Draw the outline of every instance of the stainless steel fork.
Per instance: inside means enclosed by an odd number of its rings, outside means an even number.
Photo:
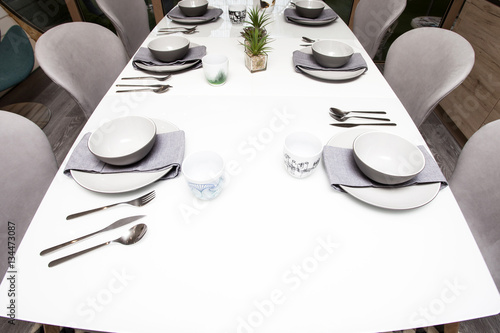
[[[127,204],[135,206],[140,207],[145,205],[155,198],[155,192],[154,190],[138,198],[129,201],[117,203],[97,208],[77,213],[69,215],[68,215],[66,219],[68,220],[95,212],[109,208],[115,206],[122,204]]]

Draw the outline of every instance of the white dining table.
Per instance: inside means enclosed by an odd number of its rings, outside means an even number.
[[[130,115],[150,117],[160,125],[173,124],[186,133],[185,155],[201,150],[211,150],[220,154],[225,160],[225,186],[219,197],[211,201],[200,201],[192,195],[182,174],[173,179],[157,181],[136,190],[113,194],[90,191],[62,173],[71,151],[55,177],[17,251],[15,270],[7,274],[0,287],[4,318],[9,313],[5,306],[14,302],[16,319],[97,331],[128,333],[158,332],[313,333],[383,332],[457,322],[500,313],[499,293],[450,188],[445,186],[428,204],[411,209],[390,209],[367,203],[347,193],[339,192],[330,187],[323,162],[309,178],[297,179],[287,174],[283,164],[284,137],[295,131],[311,131],[325,144],[341,137],[345,142],[362,131],[379,130],[397,134],[419,145],[427,146],[405,109],[345,23],[339,19],[325,26],[302,26],[285,22],[283,11],[287,4],[277,4],[272,14],[274,22],[267,28],[273,38],[267,70],[251,74],[246,68],[239,36],[242,26],[230,24],[225,2],[209,2],[213,6],[223,8],[224,13],[217,21],[199,25],[197,34],[185,36],[193,43],[207,46],[207,53],[220,53],[229,57],[229,76],[224,86],[212,87],[205,81],[202,68],[175,74],[166,82],[174,87],[162,95],[149,92],[118,94],[113,84],[86,124],[75,144],[87,133],[114,118]],[[302,48],[301,36],[342,40],[363,55],[369,70],[355,79],[344,81],[318,80],[294,71],[291,53]],[[38,254],[44,249],[102,228],[117,220],[132,215],[146,215],[135,223],[146,223],[149,229],[141,242],[128,246],[112,244],[54,267],[47,267],[51,260],[119,237],[128,226],[103,233],[45,256]],[[378,126],[349,129],[333,127],[327,110],[333,106],[347,110],[384,110],[397,126],[384,128]],[[156,190],[156,198],[144,207],[121,206],[68,221],[65,217],[72,213],[134,198],[152,190]],[[142,74],[129,63],[114,83],[127,83],[120,78]],[[143,47],[156,36],[157,29],[178,24],[165,17],[144,42]],[[15,276],[15,296],[9,296],[10,276]],[[141,80],[140,84],[158,82]]]

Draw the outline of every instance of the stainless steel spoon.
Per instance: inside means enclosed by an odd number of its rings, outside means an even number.
[[[164,85],[157,88],[152,87],[148,88],[137,89],[119,90],[115,91],[118,93],[131,92],[150,91],[154,92],[159,94],[167,92],[172,86],[168,85]]]
[[[178,30],[191,31],[196,29],[197,28],[197,24],[196,26],[190,27],[167,27],[158,29],[158,32],[166,32],[174,30]]]
[[[340,117],[342,117],[346,116],[350,113],[358,113],[377,114],[386,114],[386,112],[384,111],[343,111],[337,108],[331,107],[330,110],[330,112]]]
[[[319,40],[312,39],[304,36],[303,35],[302,39],[304,42],[309,43],[314,43]]]
[[[170,73],[169,75],[162,77],[149,76],[141,77],[127,77],[121,78],[124,80],[128,80],[145,79],[154,79],[160,81],[165,81],[171,77]]]
[[[83,254],[87,253],[96,249],[110,244],[114,242],[119,243],[125,245],[129,245],[134,244],[143,238],[144,235],[147,231],[147,226],[144,224],[138,224],[126,231],[121,237],[81,251],[75,253],[52,261],[48,265],[49,267],[53,267]]]
[[[339,117],[331,113],[330,112],[330,116],[334,119],[340,122],[344,122],[349,119],[352,118],[364,119],[377,120],[386,121],[390,121],[390,119],[386,118],[369,117],[357,116],[351,116]]]

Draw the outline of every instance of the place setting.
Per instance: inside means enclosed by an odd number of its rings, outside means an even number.
[[[293,52],[293,64],[296,72],[304,74],[314,78],[329,81],[347,80],[356,78],[360,76],[368,70],[367,64],[360,52],[355,52],[351,46],[342,42],[334,40],[323,39],[316,41],[310,46]]]
[[[404,210],[420,207],[432,201],[442,189],[448,185],[447,181],[436,162],[424,146],[418,146],[398,135],[380,130],[371,130],[364,128],[355,128],[339,134],[332,137],[323,148],[322,156],[329,183],[335,190],[346,193],[370,205],[393,210]]]
[[[159,180],[173,179],[179,175],[180,167],[184,157],[185,143],[185,133],[175,125],[165,120],[155,119],[139,116],[127,116],[114,119],[102,125],[93,132],[86,133],[76,146],[64,168],[64,174],[74,179],[77,184],[89,190],[101,193],[121,193],[136,190]]]
[[[186,38],[182,36],[160,36],[149,42],[147,48],[141,47],[133,58],[132,64],[135,69],[153,73],[171,73],[200,68],[202,67],[202,59],[206,54],[206,46],[192,43]],[[123,87],[125,85],[119,85]]]
[[[212,22],[217,20],[223,13],[222,9],[210,6],[209,5],[207,0],[182,0],[166,15],[168,18],[177,23],[186,24],[199,24]]]
[[[286,8],[284,12],[285,21],[302,25],[313,26],[319,26],[328,24],[334,22],[338,17],[334,10],[326,6],[326,4],[322,1],[309,1],[300,1],[292,3],[292,7]]]

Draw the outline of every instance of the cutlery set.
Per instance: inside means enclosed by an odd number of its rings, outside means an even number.
[[[173,86],[166,84],[165,85],[159,84],[146,84],[142,85],[134,84],[117,84],[116,87],[137,87],[140,89],[124,89],[115,91],[118,93],[133,92],[148,91],[152,91],[159,94],[167,92]],[[165,76],[152,76],[130,77],[125,77],[121,80],[135,80],[148,79],[152,79],[160,81],[167,81],[171,76],[170,74]]]
[[[48,266],[51,267],[58,265],[71,259],[101,247],[114,243],[119,243],[123,245],[130,245],[135,243],[142,239],[147,230],[147,225],[142,223],[134,226],[124,232],[121,237],[103,243],[49,262]],[[106,227],[96,231],[76,238],[46,249],[40,252],[40,256],[43,256],[67,246],[74,244],[82,240],[89,238],[98,234],[119,228],[145,217],[145,215],[137,215],[120,219],[111,224]],[[125,204],[131,205],[139,207],[146,205],[154,199],[156,195],[154,190],[135,199],[128,201],[116,203],[101,207],[69,215],[66,219],[69,220],[95,212],[107,209],[118,205]]]
[[[199,32],[196,30],[197,26],[194,26],[189,28],[187,27],[173,27],[163,28],[159,29],[157,35],[168,35],[178,33],[189,34],[193,34]]]
[[[329,113],[330,117],[337,121],[339,123],[334,123],[330,124],[331,126],[342,127],[346,127],[351,128],[349,127],[364,126],[396,126],[396,123],[389,123],[390,119],[388,118],[375,117],[359,116],[355,115],[349,116],[347,115],[351,113],[360,114],[386,114],[386,111],[353,111],[345,112],[339,109],[331,107]],[[347,120],[352,118],[361,119],[377,120],[381,122],[373,123],[343,123]]]

